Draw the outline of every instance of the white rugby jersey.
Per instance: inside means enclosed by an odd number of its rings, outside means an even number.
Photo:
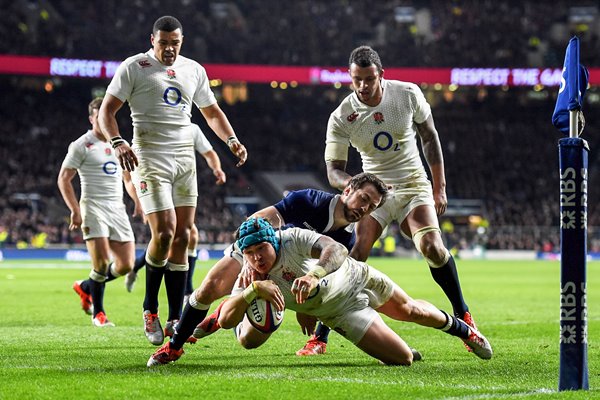
[[[129,104],[134,128],[133,143],[139,145],[147,144],[165,146],[192,145],[191,131],[185,128],[189,127],[193,104],[200,108],[204,108],[216,103],[216,99],[209,86],[209,82],[205,69],[198,63],[181,55],[177,57],[175,63],[171,66],[164,65],[157,60],[152,48],[148,52],[129,57],[120,65],[107,89],[108,93]]]
[[[202,131],[200,127],[196,124],[191,124],[191,130],[194,143],[194,148],[198,153],[203,154],[213,149],[212,145],[210,143]]]
[[[361,155],[363,171],[372,173],[388,184],[403,184],[417,177],[426,177],[426,173],[419,155],[416,125],[424,122],[431,115],[431,109],[419,87],[412,83],[382,79],[383,96],[379,105],[372,107],[362,103],[354,92],[346,97],[329,118],[327,129],[326,143],[333,143],[355,147]]]
[[[292,228],[277,232],[281,239],[281,245],[279,255],[267,278],[275,282],[279,287],[284,297],[286,308],[310,315],[318,316],[333,316],[337,315],[347,308],[345,304],[355,302],[365,285],[368,274],[368,265],[347,257],[339,269],[321,279],[318,287],[314,289],[309,298],[302,304],[296,303],[295,297],[290,290],[295,279],[303,276],[312,269],[318,260],[311,257],[311,250],[314,244],[322,235],[310,230],[298,228]],[[233,290],[232,295],[240,293],[243,289],[237,286]],[[240,252],[235,250],[233,257],[239,260]],[[369,300],[364,296],[360,297],[367,305]]]
[[[97,138],[90,129],[85,134],[70,144],[68,150],[67,154],[62,164],[64,168],[76,169],[79,175],[81,186],[81,199],[108,200],[122,201],[123,197],[123,193],[122,170],[110,144],[107,142],[103,142]]]

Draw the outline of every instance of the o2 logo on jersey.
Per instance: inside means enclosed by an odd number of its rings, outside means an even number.
[[[391,135],[387,132],[382,131],[376,134],[373,139],[373,144],[375,148],[381,151],[386,151],[391,148],[394,143],[394,140]],[[393,151],[400,151],[400,144],[396,143],[394,146]]]
[[[102,168],[105,174],[109,175],[113,175],[117,173],[118,170],[117,165],[116,163],[112,161],[109,161],[105,163]]]
[[[163,95],[163,99],[165,103],[171,106],[176,106],[180,103],[182,99],[182,95],[180,90],[178,88],[172,87],[168,87],[165,91]]]

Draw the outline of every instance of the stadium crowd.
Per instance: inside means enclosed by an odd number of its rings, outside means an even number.
[[[582,56],[582,63],[589,65],[600,65],[600,39],[585,17],[597,18],[598,9],[586,0],[559,0],[551,2],[525,1],[426,0],[369,2],[354,0],[309,1],[245,0],[218,1],[164,0],[122,2],[111,0],[101,2],[43,1],[19,0],[7,5],[4,24],[0,27],[0,35],[16,39],[0,43],[0,53],[24,54],[117,60],[126,58],[132,50],[149,45],[147,28],[157,16],[170,13],[179,17],[186,30],[186,54],[200,62],[293,65],[339,65],[345,61],[348,51],[358,43],[367,43],[377,48],[383,60],[392,60],[395,66],[513,67],[561,65],[565,40],[571,32],[576,32],[587,50]],[[297,28],[302,34],[292,34]],[[583,10],[575,6],[590,7]]]
[[[17,1],[10,4],[0,31],[3,37],[19,37],[0,44],[0,54],[20,54],[120,60],[135,50],[149,45],[147,27],[155,17],[168,11],[182,19],[188,39],[182,53],[203,63],[233,63],[301,65],[345,65],[348,51],[359,43],[371,43],[391,66],[561,66],[565,45],[571,33],[576,31],[582,40],[582,63],[592,66],[600,65],[600,41],[596,32],[571,16],[569,6],[589,4],[583,1],[529,2],[456,1],[366,2],[347,0],[320,2],[235,1],[225,2],[160,1],[107,2],[103,2]],[[449,198],[482,199],[490,229],[472,240],[482,241],[487,248],[512,249],[554,249],[558,244],[558,203],[557,132],[549,123],[557,91],[551,88],[530,96],[530,89],[460,89],[456,92],[424,90],[431,103],[444,150]],[[40,90],[39,78],[0,76],[1,83],[11,95],[0,98],[0,117],[4,123],[0,137],[0,153],[3,163],[0,179],[0,246],[34,242],[41,235],[46,243],[81,243],[80,233],[68,231],[68,217],[56,188],[56,176],[69,143],[87,130],[85,114],[92,90],[109,83],[65,79],[49,91]],[[327,185],[323,159],[324,135],[329,114],[348,90],[308,86],[283,91],[263,85],[248,86],[248,101],[221,105],[249,150],[248,164],[238,170],[226,147],[199,121],[223,161],[228,183],[217,188],[210,171],[199,158],[199,199],[197,217],[201,243],[227,243],[243,217],[225,203],[228,196],[259,196],[252,181],[258,171],[311,171]],[[138,244],[149,240],[149,229],[138,221],[133,224]],[[591,122],[584,131],[592,149],[597,148],[598,128]],[[589,226],[600,226],[600,210],[589,200]],[[351,172],[361,170],[356,154],[348,165]],[[589,184],[589,199],[597,198],[596,185]],[[402,13],[396,6],[413,6],[413,11]],[[590,183],[596,180],[598,174],[590,168]],[[600,248],[600,240],[592,238],[589,245]],[[540,228],[556,227],[553,235]],[[302,26],[301,36],[289,33]],[[590,167],[598,163],[591,152]],[[356,25],[358,17],[367,19]],[[119,124],[129,128],[128,120]]]

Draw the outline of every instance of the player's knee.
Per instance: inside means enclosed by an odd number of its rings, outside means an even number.
[[[249,335],[242,335],[238,337],[238,339],[239,343],[246,349],[254,349],[260,346],[261,345],[247,336]]]
[[[95,259],[92,264],[93,265],[93,269],[99,273],[102,274],[106,275],[110,262],[110,260],[106,259]]]
[[[115,261],[111,266],[111,272],[112,272],[114,276],[122,276],[127,274],[133,270],[134,261],[132,258],[131,260],[127,260],[127,262],[123,262]]]
[[[242,324],[242,328],[238,330],[237,335],[238,341],[242,347],[249,350],[257,348],[261,346],[265,341],[269,337],[264,335],[260,334],[252,328]]]
[[[221,313],[218,318],[218,322],[222,329],[230,329],[235,328],[238,324],[238,322],[232,320],[225,315]],[[246,336],[238,332],[237,336],[239,341],[240,337],[244,336]]]
[[[174,239],[174,232],[169,229],[168,229],[158,232],[155,239],[157,240],[160,247],[163,248],[169,248]]]
[[[180,242],[185,243],[186,247],[190,240],[191,234],[190,236],[191,231],[190,228],[180,228],[182,229],[177,229],[174,240],[176,240]]]
[[[219,291],[219,286],[217,282],[211,279],[205,279],[202,283],[200,287],[194,291],[195,299],[200,303],[209,304],[226,294]]]
[[[366,261],[369,255],[370,251],[369,249],[354,247],[351,251],[349,255],[351,257],[358,261]]]
[[[440,266],[444,264],[447,260],[446,254],[449,253],[442,243],[435,240],[427,240],[424,238],[421,243],[421,252],[423,256],[428,262],[429,265],[434,266]]]
[[[383,364],[388,365],[411,366],[413,362],[413,356],[412,351],[402,351],[394,357],[388,358],[390,359],[380,360]]]

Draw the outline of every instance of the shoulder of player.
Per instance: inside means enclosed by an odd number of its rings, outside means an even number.
[[[338,116],[345,115],[346,111],[350,111],[350,112],[354,110],[354,106],[352,103],[352,97],[355,93],[351,93],[345,97],[338,106],[331,114],[333,116]]]
[[[197,70],[201,72],[205,72],[205,68],[198,62],[190,58],[184,56],[180,54],[177,58],[176,66],[186,67],[187,68],[189,67]]]
[[[299,202],[305,203],[313,207],[317,207],[325,200],[329,200],[334,196],[330,193],[321,190],[310,188],[306,188],[308,189],[303,189],[294,191],[289,194],[294,194],[290,199],[296,202],[301,203]]]
[[[87,131],[79,137],[72,142],[71,141],[71,145],[72,145],[80,147],[86,147],[90,143],[94,143],[98,141],[91,131]]]
[[[395,80],[385,80],[383,86],[384,90],[388,90],[394,93],[398,94],[402,94],[411,95],[415,93],[422,92],[419,86],[414,83]]]
[[[334,122],[338,124],[346,123],[350,123],[354,122],[355,118],[353,117],[356,113],[356,107],[352,100],[352,96],[354,96],[354,92],[345,97],[335,110],[330,114],[329,123]]]
[[[128,67],[132,65],[136,65],[136,64],[143,67],[146,62],[150,63],[152,60],[150,56],[146,53],[139,53],[126,58],[122,63],[122,64]]]

